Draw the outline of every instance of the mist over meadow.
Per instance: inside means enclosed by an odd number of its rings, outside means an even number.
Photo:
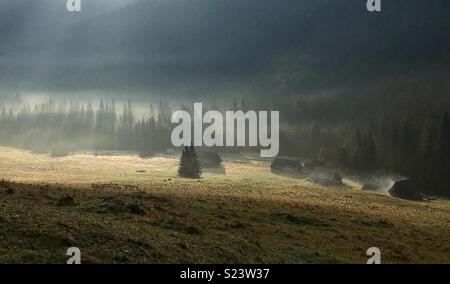
[[[403,175],[417,179],[425,187],[432,183],[442,183],[443,174],[434,169],[448,169],[448,159],[441,158],[449,151],[448,125],[449,95],[449,51],[450,3],[445,0],[383,1],[383,13],[369,13],[363,0],[344,1],[326,0],[313,1],[235,0],[183,0],[83,1],[83,12],[67,13],[64,1],[5,0],[0,5],[0,74],[1,140],[3,144],[58,155],[81,149],[135,151],[148,156],[172,147],[169,140],[172,127],[169,122],[172,111],[180,109],[191,110],[193,102],[203,102],[210,110],[279,110],[281,121],[280,135],[281,155],[325,160],[333,166],[366,172],[381,171]]]

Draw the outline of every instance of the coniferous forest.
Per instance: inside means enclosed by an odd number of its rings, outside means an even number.
[[[229,103],[229,107],[223,106],[221,111],[243,109],[279,109],[281,114],[280,139],[280,155],[322,160],[331,166],[344,172],[363,174],[390,174],[409,178],[420,184],[422,192],[430,194],[449,195],[450,151],[450,125],[446,97],[435,102],[413,95],[381,98],[378,103],[371,108],[371,114],[358,113],[360,109],[369,107],[356,103],[346,106],[345,112],[339,109],[339,103],[348,104],[345,100],[338,102],[331,100],[318,103],[300,99],[294,104],[278,102],[267,104],[267,100],[247,98],[235,98]],[[1,109],[0,122],[1,144],[13,147],[18,147],[40,153],[49,153],[55,156],[66,155],[76,151],[135,151],[142,157],[149,157],[173,148],[170,139],[170,134],[173,127],[170,122],[173,107],[192,112],[192,106],[184,105],[169,107],[168,103],[162,100],[155,105],[149,101],[147,110],[138,114],[133,110],[133,104],[131,100],[118,104],[113,100],[100,100],[97,104],[89,103],[80,103],[63,99],[49,99],[33,105],[26,104],[14,110],[5,106]],[[225,148],[218,151],[253,151],[258,150],[250,147]]]
[[[131,101],[125,102],[119,111],[114,100],[108,101],[101,100],[98,105],[94,106],[90,103],[84,104],[53,99],[49,99],[45,102],[33,105],[25,105],[15,112],[11,109],[3,108],[1,114],[1,140],[2,144],[45,153],[50,151],[57,155],[68,154],[73,151],[80,150],[125,151],[138,151],[142,156],[150,155],[158,151],[162,151],[170,147],[170,113],[167,107],[161,102],[157,108],[157,113],[149,102],[146,117],[138,117],[134,114]]]

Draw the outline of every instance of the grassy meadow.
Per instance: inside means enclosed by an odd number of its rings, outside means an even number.
[[[383,263],[450,263],[450,201],[442,199],[414,202],[397,199],[384,195],[362,191],[360,184],[345,179],[343,186],[324,185],[303,177],[292,177],[273,174],[265,162],[224,158],[223,169],[205,171],[201,180],[182,179],[176,176],[178,161],[176,157],[166,156],[142,159],[137,156],[97,156],[89,154],[78,154],[57,158],[10,148],[0,148],[0,178],[5,179],[0,185],[0,263],[63,263],[67,262],[66,250],[70,247],[80,247],[83,263],[367,263],[366,250],[371,247],[380,247]],[[118,188],[111,186],[97,187],[101,184],[117,184]]]

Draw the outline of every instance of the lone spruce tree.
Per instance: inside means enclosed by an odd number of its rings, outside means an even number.
[[[200,178],[202,171],[201,173],[201,168],[194,146],[185,146],[183,150],[182,155],[180,160],[180,164],[178,170],[178,174],[180,177],[191,178]]]

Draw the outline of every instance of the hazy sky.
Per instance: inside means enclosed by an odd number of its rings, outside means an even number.
[[[70,13],[65,10],[66,0],[0,0],[0,94],[22,91],[55,92],[94,91],[124,93],[170,93],[176,95],[193,95],[191,93],[245,90],[255,84],[255,78],[262,72],[270,73],[274,64],[287,55],[301,60],[291,63],[293,70],[301,68],[312,74],[304,84],[342,84],[344,79],[353,82],[373,70],[384,72],[411,62],[431,62],[430,57],[440,58],[447,50],[448,14],[450,1],[442,0],[385,1],[385,12],[380,15],[369,15],[365,9],[365,0],[317,0],[313,1],[285,0],[82,0],[82,13]]]
[[[289,33],[291,24],[299,18],[304,7],[291,0],[280,5],[274,1],[238,0],[127,0],[83,0],[82,13],[68,13],[65,9],[65,1],[45,0],[2,0],[0,7],[0,35],[2,39],[0,46],[0,81],[2,90],[58,90],[65,91],[97,89],[101,90],[142,91],[169,87],[176,92],[186,90],[194,83],[200,87],[215,84],[219,81],[223,87],[241,80],[256,70],[291,37],[279,32]]]

